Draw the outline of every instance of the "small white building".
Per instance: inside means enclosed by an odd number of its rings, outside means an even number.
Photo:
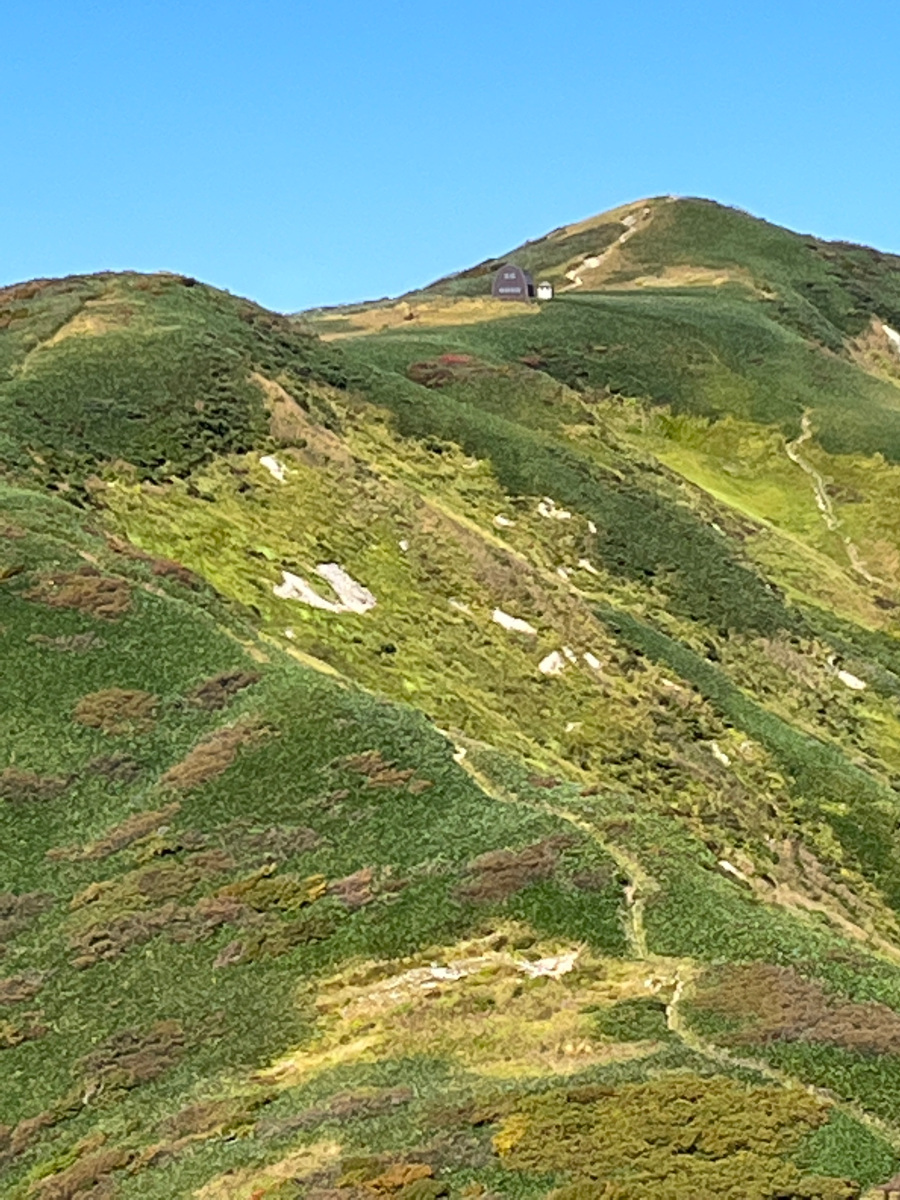
[[[552,299],[554,293],[552,284],[546,281],[543,281],[538,283],[536,291],[537,299],[540,300],[548,300]]]

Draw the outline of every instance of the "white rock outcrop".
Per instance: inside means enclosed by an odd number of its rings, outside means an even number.
[[[492,615],[492,620],[506,629],[510,631],[519,632],[531,635],[536,635],[537,630],[526,621],[522,619],[511,616],[498,608],[494,608]]]
[[[279,483],[286,483],[286,478],[285,467],[273,456],[265,455],[260,457],[259,462]]]
[[[865,690],[867,686],[866,682],[849,672],[843,669],[839,669],[836,673],[838,678],[844,685],[852,690],[859,691]]]
[[[543,674],[553,676],[561,675],[565,669],[566,665],[566,661],[562,654],[558,651],[554,650],[540,661],[538,668]]]
[[[318,609],[333,613],[351,613],[362,614],[374,608],[377,602],[375,596],[366,588],[353,579],[338,563],[325,563],[316,565],[315,572],[331,586],[338,600],[334,601],[321,596],[305,579],[282,569],[282,583],[274,587],[274,594],[281,599],[296,600]]]
[[[548,497],[544,497],[538,504],[537,511],[543,517],[556,520],[568,520],[572,518],[572,514],[570,511],[557,507],[552,498]]]

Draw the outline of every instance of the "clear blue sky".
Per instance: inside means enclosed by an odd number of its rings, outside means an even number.
[[[900,4],[895,0],[717,0],[193,0],[5,0],[0,6],[0,283],[37,276],[122,268],[180,270],[283,310],[397,293],[511,247],[550,228],[641,196],[668,193],[710,196],[804,231],[900,250]]]

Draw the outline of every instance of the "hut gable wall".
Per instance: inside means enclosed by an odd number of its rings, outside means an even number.
[[[529,273],[512,264],[506,264],[497,271],[494,278],[492,288],[492,295],[499,299],[524,301],[534,297],[535,292],[533,282]]]

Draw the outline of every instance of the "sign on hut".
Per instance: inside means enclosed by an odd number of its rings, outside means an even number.
[[[492,292],[493,297],[505,300],[511,300],[526,301],[534,297],[535,291],[531,276],[520,268],[511,264],[505,264],[497,273],[493,281]]]

